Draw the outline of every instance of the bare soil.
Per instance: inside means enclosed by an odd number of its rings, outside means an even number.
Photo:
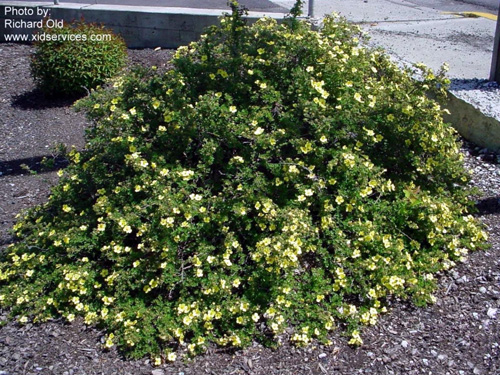
[[[466,143],[463,148],[466,166],[474,171],[474,184],[485,193],[477,202],[478,214],[490,234],[491,249],[470,254],[467,262],[440,276],[437,304],[426,308],[416,308],[404,301],[394,301],[389,311],[377,325],[366,330],[363,336],[365,343],[361,348],[351,348],[340,332],[331,335],[334,345],[330,347],[312,346],[300,349],[285,345],[276,350],[266,349],[257,344],[250,348],[233,352],[215,349],[193,360],[153,367],[148,359],[137,361],[125,360],[116,350],[102,350],[103,332],[84,325],[80,319],[70,324],[57,320],[45,324],[20,326],[10,322],[0,328],[0,375],[29,374],[93,375],[122,374],[180,375],[199,374],[250,374],[255,375],[350,374],[500,374],[500,173],[499,156]],[[83,114],[74,112],[71,101],[47,99],[35,89],[29,73],[29,57],[32,47],[24,45],[0,44],[0,249],[14,240],[9,233],[19,211],[46,201],[52,185],[57,182],[56,170],[66,165],[63,158],[57,158],[57,145],[84,147],[84,131],[89,125]],[[166,68],[172,51],[129,50],[132,63]],[[51,168],[42,167],[42,157],[55,158],[55,165]],[[7,319],[5,312],[0,311],[0,321]]]

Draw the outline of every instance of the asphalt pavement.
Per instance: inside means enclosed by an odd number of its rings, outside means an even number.
[[[422,6],[426,7],[440,10],[445,11],[472,11],[483,12],[494,11],[492,12],[498,11],[499,5],[499,0],[406,0],[409,2],[418,6]]]
[[[229,9],[228,2],[227,0],[71,0],[67,1],[63,0],[58,0],[61,5],[67,3],[119,5],[145,7],[176,7],[183,8],[206,9]],[[240,5],[244,6],[252,11],[260,12],[281,13],[287,13],[288,10],[268,0],[239,0]],[[54,0],[36,0],[37,3],[54,3]],[[14,1],[24,2],[27,0],[11,0]]]

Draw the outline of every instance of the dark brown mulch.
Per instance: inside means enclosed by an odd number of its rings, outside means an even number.
[[[484,191],[485,195],[478,199],[479,215],[489,230],[492,247],[488,250],[471,254],[468,261],[441,277],[437,303],[427,308],[415,308],[406,302],[394,302],[389,314],[383,317],[377,325],[366,330],[364,335],[365,345],[356,349],[350,348],[338,333],[332,336],[334,345],[328,348],[320,346],[299,349],[286,345],[276,350],[266,349],[256,344],[249,349],[233,352],[214,350],[191,361],[174,363],[155,368],[145,359],[138,361],[125,360],[115,350],[105,351],[101,346],[103,332],[87,327],[79,320],[71,324],[55,321],[41,325],[27,325],[22,328],[11,322],[0,328],[0,375],[27,374],[89,374],[145,374],[162,375],[215,374],[291,375],[304,374],[465,374],[500,374],[500,168],[497,156],[468,144],[463,149],[467,166],[474,171],[474,184]],[[51,186],[58,180],[54,170],[64,166],[63,160],[57,160],[54,168],[45,171],[40,164],[41,158],[54,156],[53,146],[60,144],[82,148],[84,144],[84,129],[89,125],[83,115],[74,112],[69,101],[46,99],[35,90],[28,69],[30,46],[0,44],[0,249],[11,241],[8,231],[20,211],[46,200]],[[129,50],[132,61],[146,65],[156,65],[163,69],[172,51]],[[23,163],[38,174],[30,173]],[[0,314],[0,321],[6,317]]]

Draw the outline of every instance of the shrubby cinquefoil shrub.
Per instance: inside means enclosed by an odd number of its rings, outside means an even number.
[[[175,68],[160,76],[153,71],[137,71],[117,81],[114,88],[97,91],[79,105],[86,108],[97,125],[89,131],[86,151],[71,153],[72,161],[46,204],[29,211],[14,227],[20,241],[6,249],[0,267],[0,302],[19,322],[42,321],[61,315],[70,321],[81,315],[86,323],[107,329],[105,346],[119,345],[129,356],[154,355],[156,363],[175,359],[176,353],[202,353],[209,343],[242,347],[256,339],[268,344],[288,339],[301,346],[317,339],[328,344],[328,332],[340,326],[350,337],[350,344],[361,344],[360,327],[376,323],[389,297],[412,298],[418,306],[433,301],[434,274],[451,267],[487,237],[470,213],[468,174],[464,171],[454,130],[442,122],[442,108],[425,94],[444,81],[421,66],[422,82],[412,79],[413,70],[402,71],[380,52],[366,48],[359,44],[360,29],[334,16],[326,18],[319,33],[293,18],[281,25],[268,18],[246,27],[236,10],[194,44],[178,50],[173,61]]]

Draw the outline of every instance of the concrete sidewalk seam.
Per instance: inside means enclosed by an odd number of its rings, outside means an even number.
[[[391,20],[381,20],[363,21],[359,21],[351,22],[354,24],[363,25],[375,23],[405,23],[422,22],[443,21],[448,21],[453,19],[457,19],[458,20],[460,18],[453,18],[449,17],[451,18],[435,18],[417,19],[413,19]],[[467,17],[463,17],[461,18],[465,18]]]
[[[421,19],[417,20],[398,20],[382,21],[360,22],[354,22],[354,24],[362,25],[383,24],[397,24],[401,23],[406,24],[431,23],[437,22],[441,22],[446,23],[444,22],[451,20],[449,19]],[[477,20],[477,18],[465,17],[460,17],[453,20],[459,22],[465,21],[465,22],[473,20]]]

